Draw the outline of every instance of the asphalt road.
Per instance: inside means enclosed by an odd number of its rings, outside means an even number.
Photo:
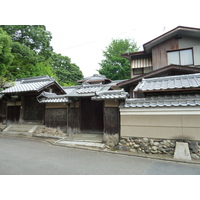
[[[157,160],[132,156],[114,154],[80,149],[57,146],[55,146],[45,142],[30,140],[22,138],[4,137],[0,137],[0,175],[200,175],[200,165],[174,162]]]

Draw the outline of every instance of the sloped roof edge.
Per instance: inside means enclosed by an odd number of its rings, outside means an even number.
[[[178,36],[183,35],[190,35],[196,37],[200,37],[200,29],[198,28],[189,27],[183,26],[177,26],[177,27],[159,36],[148,42],[144,44],[143,45],[144,50],[147,54],[148,53],[151,51],[152,47],[157,45],[169,39],[178,35]]]
[[[134,82],[138,82],[142,80],[144,78],[148,78],[155,77],[155,76],[165,72],[173,70],[177,70],[189,73],[200,73],[200,68],[186,66],[174,65],[168,65],[168,66],[161,68],[145,74],[135,77],[125,81],[121,82],[117,84],[120,87],[125,87],[134,83]]]
[[[4,90],[0,92],[0,93],[4,94],[5,93],[16,93],[33,92],[39,92],[43,89],[47,87],[49,87],[55,84],[60,90],[61,92],[65,94],[65,92],[63,88],[57,83],[53,77],[49,77],[48,75],[44,76],[34,77],[26,78],[16,79],[15,84],[15,85]]]
[[[168,107],[181,107],[192,106],[192,107],[196,106],[200,106],[200,95],[198,94],[188,94],[182,95],[178,94],[174,95],[176,94],[172,95],[156,96],[153,96],[145,98],[140,98],[126,99],[125,104],[120,106],[122,107],[121,108],[143,108]]]
[[[154,78],[144,79],[138,84],[134,90],[135,92],[154,91],[159,91],[172,90],[177,89],[175,90],[182,89],[186,89],[199,88],[200,86],[200,73],[194,73],[196,74],[191,74],[174,76],[158,77]]]

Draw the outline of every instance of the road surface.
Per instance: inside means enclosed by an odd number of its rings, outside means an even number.
[[[0,137],[0,175],[200,175],[200,165],[158,160],[151,159],[132,156],[123,155],[107,153],[73,148],[57,146],[55,146],[45,142],[21,138],[7,137]]]

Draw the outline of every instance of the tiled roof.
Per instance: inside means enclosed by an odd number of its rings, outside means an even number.
[[[78,94],[90,93],[94,93],[99,91],[102,90],[102,84],[98,84],[100,85],[84,85],[79,89],[77,91]]]
[[[80,85],[75,86],[65,87],[63,88],[68,97],[89,97],[96,96],[96,92],[97,93],[101,91],[107,91],[112,88],[116,87],[117,83],[121,82],[123,80],[116,80],[118,81],[113,81],[109,83],[103,84],[102,83],[96,84],[91,84],[84,82]]]
[[[54,78],[46,76],[42,77],[37,77],[21,79],[17,79],[15,83],[15,86],[8,88],[0,92],[1,93],[13,93],[24,92],[35,91],[39,91],[46,86],[48,86],[54,83],[55,82]]]
[[[69,103],[70,101],[66,95],[58,95],[54,93],[42,92],[37,98],[38,102],[41,103]]]
[[[200,73],[196,73],[198,74],[181,75],[177,76],[172,76],[155,78],[143,79],[137,86],[134,90],[135,91],[151,91],[162,90],[181,89],[197,88],[200,87]]]
[[[51,98],[38,100],[40,104],[41,103],[68,103],[71,102],[67,99],[69,98],[63,97],[64,98],[59,97],[60,98]]]
[[[75,90],[79,89],[81,86],[79,85],[80,86],[75,86],[63,87],[63,91],[64,90],[66,94],[70,94],[71,93]]]
[[[84,83],[80,86],[75,88],[69,93],[67,93],[67,96],[70,97],[91,97],[96,95],[96,92],[103,91],[107,91],[112,86],[108,86],[101,84],[95,84],[89,85],[91,84],[84,84]],[[67,92],[66,88],[65,91]]]
[[[124,107],[140,108],[145,107],[178,107],[183,106],[181,107],[190,106],[200,106],[200,94],[181,95],[177,95],[179,94],[175,95],[171,95],[159,96],[154,96],[146,98],[142,98],[126,99],[126,101]]]
[[[107,85],[113,86],[117,85],[122,82],[126,81],[128,79],[124,80],[114,80],[111,82],[105,85]]]
[[[126,92],[122,89],[123,90],[117,90],[101,91],[96,93],[97,96],[92,97],[92,100],[98,100],[113,99],[126,99],[128,97],[128,93]]]
[[[93,76],[85,77],[81,80],[77,81],[78,82],[98,82],[107,81],[111,82],[111,80],[107,78],[105,77],[107,76],[102,75],[98,75],[94,74]]]

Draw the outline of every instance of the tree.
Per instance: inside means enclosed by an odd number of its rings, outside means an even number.
[[[53,53],[51,59],[51,64],[55,72],[58,79],[58,81],[61,85],[65,86],[70,85],[74,85],[74,83],[78,80],[82,79],[83,77],[83,75],[80,69],[76,64],[72,63],[70,58],[66,56],[62,56],[61,54]]]
[[[11,39],[7,33],[0,28],[0,77],[5,76],[6,72],[7,74],[8,65],[9,67],[13,60],[13,55],[11,53],[11,43],[12,43]]]
[[[0,29],[1,28],[8,33],[11,37],[13,42],[19,42],[19,43],[29,47],[32,51],[33,50],[38,53],[38,54],[44,56],[46,60],[47,59],[51,56],[51,51],[52,53],[53,49],[50,45],[50,42],[52,38],[52,36],[50,32],[45,29],[47,28],[43,25],[0,25]]]
[[[101,75],[105,75],[106,77],[111,79],[114,80],[118,80],[129,79],[130,77],[130,64],[128,60],[122,57],[121,58],[121,54],[129,52],[133,52],[138,51],[139,48],[138,48],[136,43],[133,40],[129,39],[113,39],[109,46],[107,46],[105,51],[103,51],[103,56],[106,58],[100,62],[100,68],[98,71]]]
[[[79,67],[75,64],[71,63],[71,59],[66,56],[62,56],[61,54],[57,54],[53,52],[53,48],[49,45],[52,37],[50,32],[46,30],[46,27],[42,25],[2,25],[0,28],[4,35],[5,41],[1,35],[0,31],[0,60],[1,58],[6,62],[0,62],[0,68],[3,75],[9,80],[14,80],[17,78],[22,78],[38,76],[47,75],[52,76],[64,86],[69,85],[74,85],[74,82],[82,78],[83,75]],[[1,44],[1,37],[5,44]],[[1,53],[1,49],[4,48],[2,56]],[[9,44],[5,43],[9,41]]]

